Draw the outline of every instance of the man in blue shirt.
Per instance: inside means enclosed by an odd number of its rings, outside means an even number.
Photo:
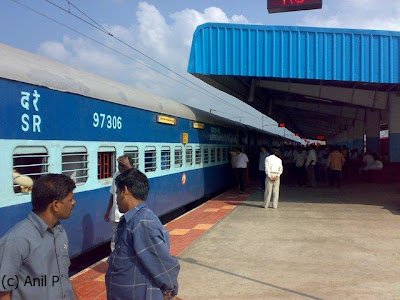
[[[0,286],[0,299],[76,299],[68,274],[70,262],[68,254],[68,240],[65,231],[58,220],[70,218],[75,203],[73,191],[75,187],[75,183],[70,177],[59,174],[46,174],[37,179],[33,184],[32,193],[32,203],[33,209],[26,219],[15,225],[5,236],[0,239],[0,278],[3,282]]]
[[[158,218],[147,206],[145,202],[149,189],[149,182],[146,176],[137,169],[131,169],[125,171],[116,178],[117,194],[117,202],[120,212],[125,214],[121,218],[116,232],[115,249],[108,258],[109,267],[106,274],[107,299],[170,299],[178,293],[178,284],[177,279],[180,268],[177,259],[170,254],[170,243],[169,234],[165,229]]]

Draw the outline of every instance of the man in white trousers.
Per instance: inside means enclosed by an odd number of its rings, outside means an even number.
[[[265,159],[266,185],[266,189],[264,195],[264,202],[263,207],[268,209],[272,194],[273,196],[273,208],[276,209],[278,205],[280,181],[280,177],[283,172],[283,167],[281,159],[275,155],[276,153],[276,149],[274,149],[273,154],[269,156]]]

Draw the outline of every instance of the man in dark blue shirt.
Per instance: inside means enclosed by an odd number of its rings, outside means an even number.
[[[154,213],[145,204],[149,189],[149,183],[147,177],[137,169],[131,169],[122,173],[116,178],[117,194],[117,202],[120,212],[125,214],[121,218],[116,232],[115,249],[108,258],[109,267],[106,274],[107,299],[170,299],[178,293],[178,284],[177,279],[180,267],[177,259],[170,254],[170,243],[169,234]]]

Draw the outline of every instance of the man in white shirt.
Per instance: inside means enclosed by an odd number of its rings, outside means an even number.
[[[118,171],[114,173],[112,184],[110,188],[110,194],[109,203],[106,212],[103,219],[107,222],[112,222],[112,232],[111,247],[111,251],[114,251],[115,243],[115,233],[120,219],[124,214],[120,213],[117,205],[117,198],[115,182],[115,178],[119,175],[126,170],[133,168],[133,160],[131,156],[125,154],[125,155],[119,157],[117,161],[118,163]]]
[[[281,173],[282,175],[283,169],[282,160],[274,154],[272,154],[266,158],[265,162],[266,182],[266,190],[264,194],[264,202],[263,207],[268,209],[272,194],[273,196],[273,208],[276,209],[278,205],[279,196],[280,178]],[[274,152],[276,153],[276,149]]]
[[[248,166],[249,160],[246,154],[242,152],[240,148],[236,148],[237,158],[237,168],[239,176],[240,192],[242,194],[246,193],[245,192],[245,173]]]
[[[306,163],[306,168],[308,180],[308,184],[312,187],[316,187],[315,171],[315,167],[317,160],[316,149],[315,145],[311,145],[310,148],[307,158]]]
[[[367,151],[364,156],[362,162],[363,162],[363,166],[360,170],[360,174],[361,172],[362,171],[366,171],[373,165],[375,160],[373,156],[374,155],[371,155],[369,151]]]

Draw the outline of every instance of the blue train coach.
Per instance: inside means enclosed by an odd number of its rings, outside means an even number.
[[[5,45],[0,43],[0,112],[0,160],[2,164],[0,171],[0,237],[4,235],[14,224],[26,217],[31,209],[29,185],[24,185],[23,180],[33,180],[44,173],[63,173],[74,179],[77,186],[75,193],[76,205],[71,218],[63,222],[70,240],[70,255],[75,256],[109,240],[111,236],[111,226],[102,220],[109,198],[109,191],[118,156],[128,154],[132,156],[135,166],[147,175],[150,181],[149,205],[159,217],[232,184],[231,168],[229,160],[229,150],[235,145],[242,144],[250,148],[250,134],[266,136],[265,132],[156,96],[132,88]],[[261,140],[253,136],[252,140]]]

